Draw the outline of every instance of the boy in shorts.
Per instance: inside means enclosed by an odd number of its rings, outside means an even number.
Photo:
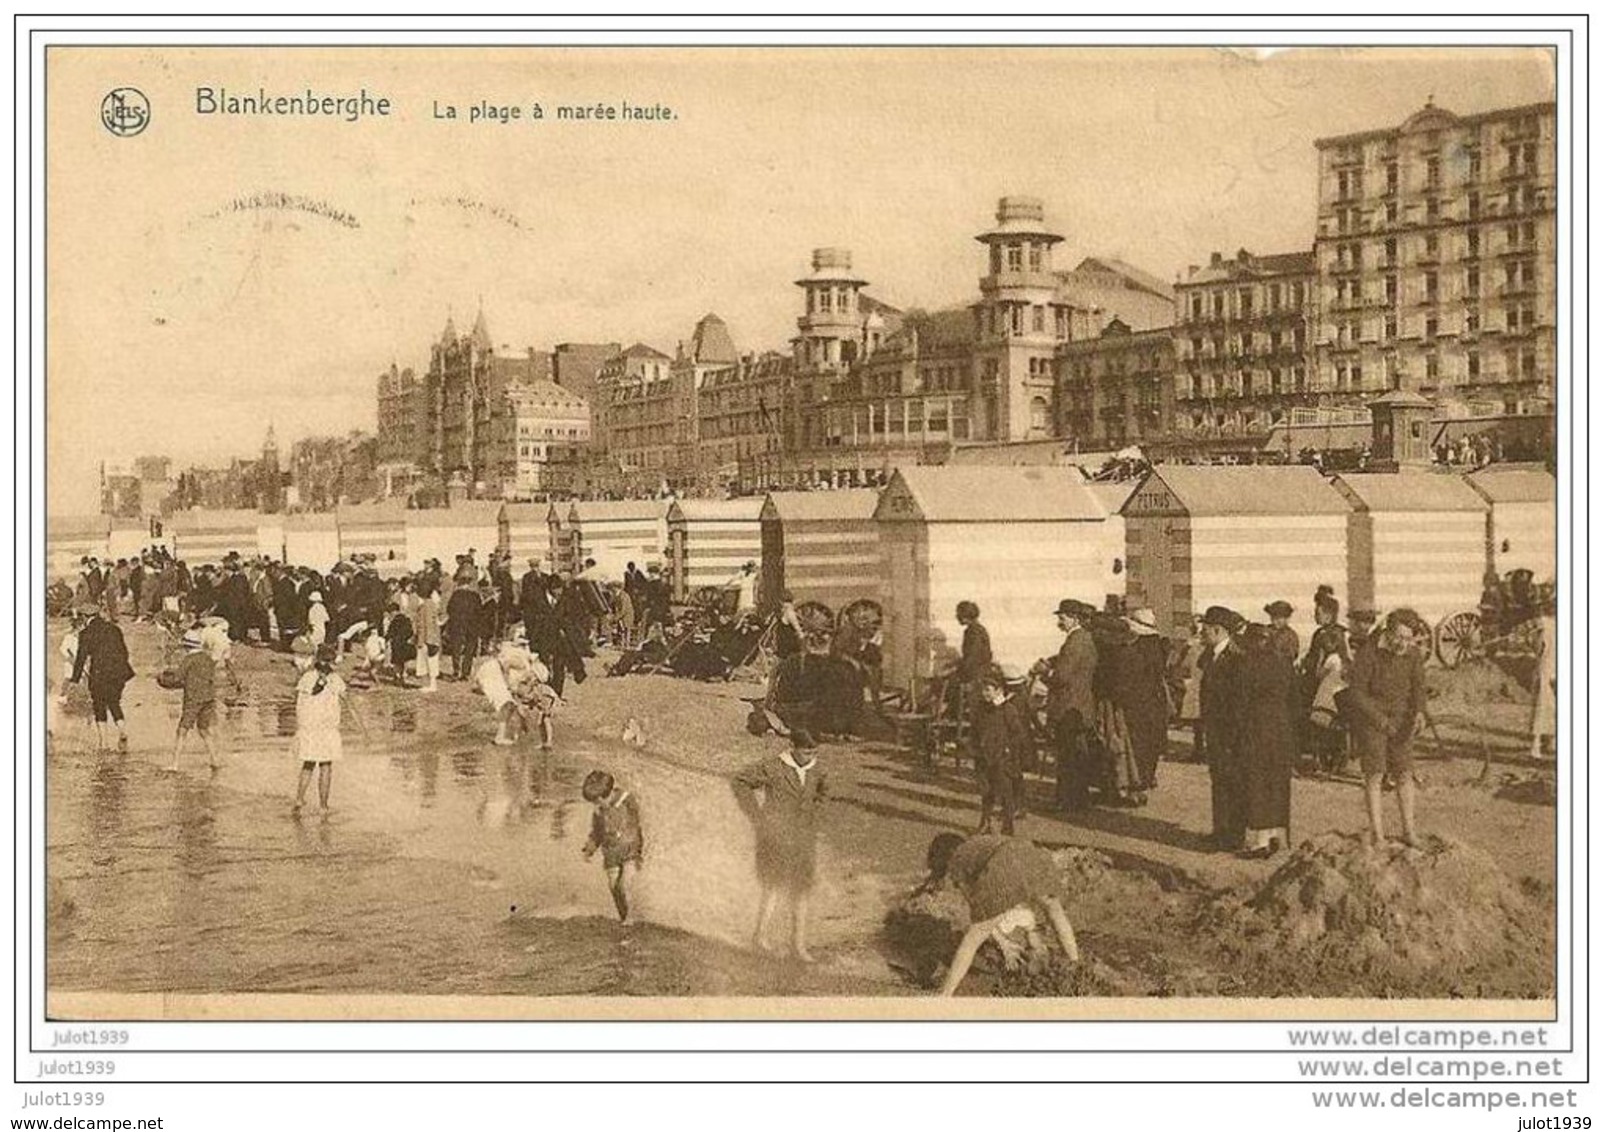
[[[595,806],[590,835],[581,852],[588,861],[599,848],[603,855],[603,863],[620,922],[628,922],[629,910],[624,881],[625,866],[632,861],[637,872],[643,860],[643,836],[638,805],[629,793],[618,788],[612,776],[605,771],[595,770],[587,775],[582,786],[582,797]]]
[[[1352,731],[1361,762],[1372,845],[1380,846],[1385,839],[1381,797],[1384,779],[1390,774],[1396,783],[1405,845],[1416,847],[1418,843],[1414,820],[1415,787],[1412,762],[1412,742],[1426,704],[1424,661],[1418,645],[1424,630],[1423,622],[1411,609],[1398,609],[1387,616],[1380,632],[1355,654],[1346,699],[1350,710]]]
[[[210,731],[215,719],[215,678],[216,662],[205,648],[199,634],[192,632],[183,637],[184,654],[178,668],[182,681],[182,708],[169,771],[179,770],[179,756],[188,732],[197,730],[208,754],[210,768],[215,772],[220,766]]]

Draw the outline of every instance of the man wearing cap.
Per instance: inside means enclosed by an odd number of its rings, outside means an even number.
[[[1157,766],[1167,748],[1169,707],[1166,677],[1168,646],[1158,629],[1154,610],[1137,607],[1124,620],[1133,637],[1123,647],[1113,678],[1112,697],[1124,716],[1128,730],[1138,781],[1133,788],[1138,791],[1155,789]]]
[[[1062,810],[1080,810],[1089,804],[1089,788],[1094,774],[1088,740],[1095,716],[1094,678],[1097,665],[1097,647],[1084,623],[1096,612],[1088,604],[1067,598],[1054,610],[1058,626],[1066,638],[1055,657],[1038,663],[1038,672],[1047,688],[1046,718],[1053,734],[1057,763],[1057,801]]]
[[[1231,851],[1240,847],[1245,833],[1245,818],[1241,801],[1240,742],[1246,691],[1241,672],[1242,658],[1233,636],[1245,624],[1241,615],[1219,605],[1207,608],[1202,618],[1202,631],[1207,648],[1202,657],[1201,708],[1211,785],[1213,837],[1220,847]]]
[[[1288,622],[1295,609],[1284,600],[1276,600],[1265,606],[1264,611],[1270,619],[1270,647],[1290,664],[1295,666],[1301,653],[1299,636]]]

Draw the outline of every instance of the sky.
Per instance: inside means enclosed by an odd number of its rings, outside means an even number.
[[[375,427],[375,378],[393,362],[421,370],[449,314],[465,332],[481,304],[494,342],[515,351],[567,342],[644,341],[671,352],[707,311],[721,315],[741,350],[787,349],[813,247],[848,246],[870,292],[901,308],[969,302],[982,270],[981,232],[1003,194],[1037,195],[1064,241],[1056,253],[1059,268],[1088,255],[1117,256],[1170,280],[1214,251],[1278,252],[1312,246],[1315,210],[1315,138],[1398,124],[1427,100],[1461,114],[1554,97],[1551,60],[1545,52],[1457,48],[1277,51],[1019,48],[574,49],[52,49],[48,63],[48,510],[59,515],[95,510],[99,467],[150,453],[199,464],[256,454],[271,422],[284,449],[298,437]],[[392,100],[391,116],[361,120],[196,115],[196,87],[275,95],[372,93]],[[113,137],[98,117],[107,90],[136,86],[151,104],[150,125],[136,137]],[[556,106],[620,102],[673,109],[670,121],[556,121]],[[479,103],[521,107],[521,121],[467,120]],[[262,194],[285,194],[291,207],[251,207]]]

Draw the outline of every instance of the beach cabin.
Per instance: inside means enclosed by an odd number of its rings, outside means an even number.
[[[386,579],[398,577],[407,572],[407,508],[400,501],[382,501],[341,506],[335,512],[338,532],[339,556],[343,559],[371,555],[374,559],[378,575]]]
[[[683,602],[692,593],[704,587],[722,587],[738,579],[747,563],[760,564],[762,553],[760,518],[764,501],[759,496],[726,500],[687,499],[673,502],[667,513],[669,560],[672,599]]]
[[[259,533],[262,516],[254,510],[192,509],[174,513],[164,526],[171,536],[174,556],[193,567],[204,564],[220,564],[229,553],[236,552],[242,557],[251,557],[261,553]]]
[[[1348,597],[1353,608],[1383,611],[1410,606],[1434,628],[1449,615],[1478,608],[1486,565],[1486,527],[1489,504],[1458,476],[1423,472],[1391,474],[1342,474],[1332,481],[1353,508],[1348,517]]]
[[[285,516],[277,514],[268,515],[264,514],[258,516],[254,554],[274,562],[282,561],[284,552],[284,530]]]
[[[1053,613],[1062,599],[1073,598],[1102,607],[1106,601],[1105,510],[1078,470],[1065,467],[946,467],[900,467],[882,493],[875,513],[885,571],[885,670],[887,686],[916,690],[921,682],[948,671],[956,661],[962,637],[954,610],[959,601],[974,600],[988,629],[996,661],[1026,668],[1037,659],[1055,654],[1063,641]]]
[[[1123,508],[1128,549],[1127,594],[1130,605],[1152,607],[1164,634],[1184,637],[1192,618],[1214,605],[1226,606],[1252,621],[1267,622],[1264,606],[1279,599],[1294,606],[1292,625],[1305,643],[1313,630],[1313,596],[1318,585],[1329,585],[1346,609],[1349,502],[1315,469],[1308,466],[1193,466],[1166,464],[1156,467],[1144,477]]]
[[[420,570],[427,559],[437,559],[448,574],[455,569],[456,555],[474,552],[474,561],[483,568],[489,556],[500,544],[500,526],[502,503],[495,501],[462,501],[449,507],[406,511],[406,560],[408,571]]]
[[[93,557],[103,560],[109,555],[111,523],[106,516],[47,515],[46,532],[47,566],[49,580],[64,579],[74,583],[80,572],[82,558]]]
[[[602,578],[622,580],[628,562],[634,562],[639,570],[645,571],[650,563],[663,564],[668,540],[668,500],[649,499],[613,501],[574,501],[568,509],[568,527],[572,536],[571,555],[580,566],[586,558],[594,559]]]
[[[283,561],[292,566],[309,568],[326,573],[340,560],[341,552],[336,515],[332,513],[305,513],[285,515],[283,524],[284,532]]]
[[[838,613],[856,600],[867,598],[883,605],[885,588],[876,512],[880,493],[872,488],[805,492],[775,492],[768,495],[761,510],[761,604],[766,608],[776,608],[784,591],[789,590],[797,602],[817,601]]]
[[[1544,469],[1504,468],[1493,466],[1468,474],[1464,479],[1489,505],[1486,535],[1491,567],[1502,578],[1515,569],[1530,569],[1537,583],[1556,580],[1557,504],[1555,478]]]
[[[167,547],[169,543],[164,533],[160,536],[153,535],[152,519],[145,517],[112,517],[110,521],[109,540],[106,553],[113,560],[121,558],[139,558],[148,550],[154,547]]]
[[[531,559],[550,563],[554,557],[554,547],[552,542],[551,517],[556,508],[555,503],[506,503],[501,512],[499,548],[510,555],[513,573],[520,576],[526,570]]]

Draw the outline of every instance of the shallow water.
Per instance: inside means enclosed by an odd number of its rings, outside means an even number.
[[[73,705],[48,758],[49,983],[56,990],[628,995],[898,993],[896,976],[864,960],[862,945],[825,915],[816,934],[827,960],[814,970],[753,955],[741,948],[757,899],[748,827],[725,780],[653,761],[638,753],[559,732],[559,752],[493,747],[480,736],[416,738],[418,704],[357,698],[373,743],[349,725],[327,817],[317,809],[315,780],[301,816],[289,812],[296,776],[291,698],[227,708],[216,731],[225,766],[213,776],[197,743],[186,748],[180,773],[165,772],[177,704],[147,693],[148,704],[132,702],[133,751],[95,753],[79,705]],[[594,765],[611,770],[643,802],[648,856],[630,897],[640,923],[617,924],[599,863],[581,859],[591,809],[579,798],[579,782]],[[832,884],[826,846],[820,903],[827,907]]]

